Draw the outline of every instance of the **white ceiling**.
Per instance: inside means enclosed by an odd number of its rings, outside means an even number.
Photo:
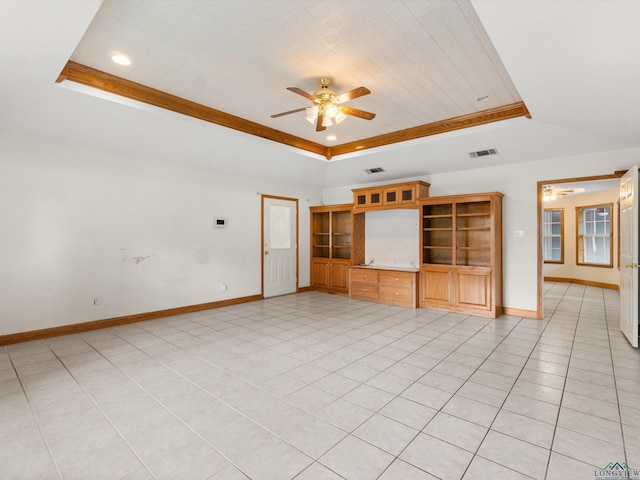
[[[560,183],[556,183],[549,185],[553,191],[566,191],[575,189],[576,192],[568,194],[572,196],[589,195],[606,191],[611,192],[618,192],[620,185],[620,180],[616,178],[614,179],[583,181]]]
[[[354,141],[516,102],[521,100],[470,3],[466,1],[424,1],[402,2],[395,0],[324,1],[320,3],[306,0],[247,0],[183,1],[149,0],[142,2],[105,0],[71,58],[76,62],[215,109],[327,146]],[[350,101],[349,106],[377,113],[373,121],[351,118],[325,132],[316,132],[314,127],[304,120],[304,112],[273,119],[272,114],[310,106],[310,101],[289,91],[285,87],[298,87],[310,93],[319,89],[318,78],[330,78],[337,94],[362,86],[369,88],[373,94]],[[117,65],[110,59],[113,52],[125,53],[133,61],[130,66]],[[339,137],[334,142],[325,139],[330,132]],[[491,98],[479,103],[477,98],[486,95]]]
[[[479,19],[491,42],[477,26],[453,37],[457,23],[444,22],[438,15],[449,2],[352,1],[330,2],[215,2],[157,2],[155,14],[137,31],[122,19],[139,12],[147,2],[123,1],[105,4],[105,16],[100,10],[101,1],[84,0],[0,1],[0,131],[35,135],[80,146],[196,164],[226,172],[248,174],[322,187],[362,183],[640,146],[640,89],[640,31],[635,24],[640,15],[640,1],[560,1],[555,2],[483,0],[456,3],[458,20]],[[174,113],[126,101],[118,103],[64,88],[54,80],[70,58],[106,70],[113,69],[91,45],[105,45],[122,37],[130,43],[110,47],[114,49],[143,48],[143,68],[131,70],[137,82],[155,78],[153,87],[190,96],[195,100],[279,129],[315,139],[316,133],[299,113],[271,120],[267,115],[305,106],[305,99],[284,89],[291,85],[313,92],[318,75],[332,76],[338,93],[363,85],[373,92],[348,104],[378,114],[371,122],[351,117],[335,128],[341,142],[457,114],[478,107],[474,99],[491,89],[492,100],[501,104],[522,98],[534,118],[510,120],[351,154],[328,161],[311,154]],[[434,47],[446,65],[453,58],[460,75],[456,79],[430,60]],[[496,147],[500,155],[471,160],[467,152]],[[80,43],[95,16],[99,42]],[[220,47],[212,50],[193,42],[197,32]],[[487,72],[487,62],[472,63],[479,50],[493,59]],[[388,172],[370,177],[362,170],[380,165]],[[441,46],[433,43],[435,29],[450,39]],[[460,38],[479,38],[474,54]],[[177,23],[194,31],[174,38]],[[491,48],[492,44],[514,85],[510,85]],[[236,20],[236,5],[245,6],[243,21]],[[221,70],[211,67],[200,72],[204,58]],[[372,46],[364,59],[353,52]],[[190,7],[177,16],[176,4]],[[493,90],[498,76],[504,87]]]

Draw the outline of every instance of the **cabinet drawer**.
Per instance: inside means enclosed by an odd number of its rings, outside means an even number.
[[[378,286],[369,284],[357,283],[351,283],[349,293],[351,298],[356,298],[371,299],[378,300]]]
[[[355,282],[363,284],[378,285],[378,271],[374,270],[360,269],[354,269],[352,268],[350,273],[351,277],[351,282]]]
[[[380,286],[399,287],[411,288],[415,275],[414,273],[406,272],[381,271],[379,280]]]
[[[413,306],[413,290],[409,288],[395,287],[391,286],[383,287],[381,285],[379,295],[380,293],[380,301],[383,303],[389,303],[399,305],[403,305]]]

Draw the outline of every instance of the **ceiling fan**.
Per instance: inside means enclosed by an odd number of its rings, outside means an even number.
[[[307,111],[306,119],[311,123],[316,123],[316,131],[323,131],[329,126],[340,123],[349,115],[355,116],[367,120],[372,120],[375,116],[375,114],[343,105],[341,103],[372,93],[365,87],[359,87],[339,95],[329,89],[332,81],[323,78],[319,80],[320,89],[310,94],[299,88],[295,87],[287,87],[287,89],[304,97],[313,102],[312,106],[297,109],[272,115],[271,118],[275,118],[286,115],[303,111]]]
[[[543,187],[543,201],[549,201],[557,199],[558,197],[562,197],[568,195],[585,192],[585,188],[575,187],[577,188],[555,188],[549,185]]]

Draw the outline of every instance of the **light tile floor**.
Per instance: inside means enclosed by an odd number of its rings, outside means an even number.
[[[250,480],[315,480],[538,479],[596,479],[596,470],[616,461],[640,468],[640,352],[631,348],[618,329],[619,292],[575,285],[545,283],[545,321],[506,316],[493,320],[426,309],[410,310],[311,292],[147,322],[0,348],[0,477],[4,479]]]

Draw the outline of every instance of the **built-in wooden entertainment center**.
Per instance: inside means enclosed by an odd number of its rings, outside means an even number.
[[[396,184],[354,189],[354,204],[311,207],[311,289],[333,293],[348,294],[351,298],[413,308],[419,307],[434,308],[495,318],[502,313],[502,194],[497,192],[437,197],[429,197],[429,183],[415,181]],[[418,218],[420,262],[413,268],[379,264],[365,265],[365,213],[393,209],[414,209]]]

